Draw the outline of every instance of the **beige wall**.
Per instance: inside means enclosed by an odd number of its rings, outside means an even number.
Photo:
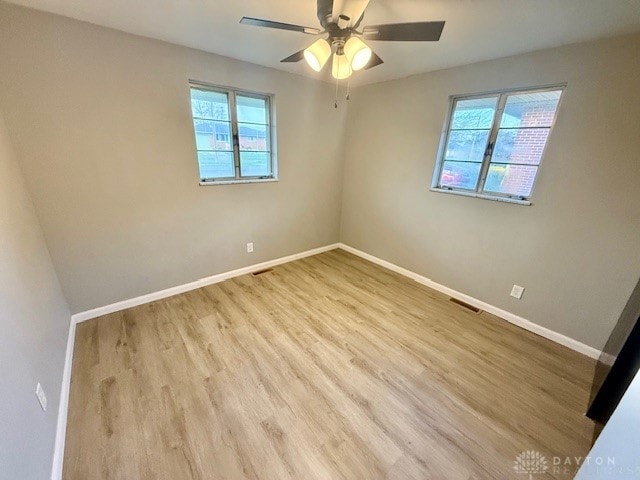
[[[640,275],[640,183],[638,122],[640,109],[640,35],[560,48],[446,70],[355,89],[348,110],[333,108],[333,87],[294,75],[14,6],[0,2],[0,101],[64,292],[74,313],[340,240],[597,348],[602,348]],[[568,82],[568,86],[530,208],[429,192],[448,95]],[[280,182],[263,184],[199,187],[192,133],[187,82],[189,78],[276,94]],[[521,302],[507,296],[514,282],[527,287]],[[244,244],[254,241],[256,253],[246,254]]]
[[[640,34],[490,61],[360,88],[352,96],[347,137],[341,241],[414,271],[441,283],[597,348],[602,348],[640,275],[640,61]],[[560,83],[568,84],[532,198],[533,206],[522,206],[430,192],[438,145],[450,95]],[[508,297],[514,283],[527,287],[521,301]]]
[[[0,365],[4,365],[1,387],[0,477],[32,479],[49,477],[69,312],[62,290],[75,313],[251,264],[335,242],[339,240],[597,348],[602,348],[640,276],[640,35],[572,46],[436,72],[355,89],[349,108],[333,109],[333,87],[294,75],[10,5],[0,2],[0,139]],[[568,82],[568,86],[530,208],[429,192],[448,95]],[[276,94],[280,181],[276,183],[199,187],[189,105],[188,79]],[[50,398],[47,414],[39,411],[33,391],[39,380]],[[513,282],[527,287],[521,302],[507,296]],[[255,254],[245,253],[245,242],[255,242]]]
[[[346,108],[333,109],[333,87],[313,80],[52,15],[0,3],[0,104],[17,149],[21,154],[22,166],[65,294],[74,313],[191,281],[199,278],[335,242],[339,240],[343,130]],[[279,183],[199,187],[187,80],[191,79],[276,94]],[[247,255],[245,243],[255,242],[255,252]]]
[[[49,478],[52,458],[66,342],[70,317],[69,310],[64,299],[39,225],[2,118],[0,115],[0,365],[2,369],[0,377],[0,479],[32,480]],[[42,384],[48,399],[47,412],[41,410],[34,392],[38,381]]]

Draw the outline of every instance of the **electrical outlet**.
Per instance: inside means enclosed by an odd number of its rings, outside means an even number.
[[[40,383],[37,384],[36,392],[35,392],[39,402],[42,409],[42,410],[46,412],[47,404],[47,399],[44,391]]]
[[[517,299],[521,299],[524,291],[524,287],[517,285],[513,285],[513,287],[510,294],[511,296]]]
[[[247,253],[252,253],[254,250],[254,245],[252,241],[251,243],[247,243],[246,247]]]

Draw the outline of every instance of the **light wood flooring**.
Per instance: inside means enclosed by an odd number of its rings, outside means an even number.
[[[593,424],[584,416],[594,367],[592,360],[485,313],[476,314],[450,302],[448,297],[339,249],[284,265],[257,276],[247,275],[191,292],[82,323],[77,328],[64,468],[64,480],[120,479],[215,480],[258,479],[282,480],[477,479],[530,478],[513,470],[515,456],[525,450],[538,450],[549,460],[549,471],[534,478],[572,478],[552,470],[552,456],[582,456],[589,450]]]

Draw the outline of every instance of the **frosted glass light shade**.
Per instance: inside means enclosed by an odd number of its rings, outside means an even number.
[[[309,66],[314,70],[318,72],[321,71],[324,66],[331,55],[331,47],[326,39],[319,39],[306,49],[304,51],[304,57]]]
[[[349,62],[351,67],[354,71],[358,71],[366,66],[372,57],[372,51],[359,37],[351,37],[346,43],[344,47],[344,52]]]
[[[348,78],[352,73],[352,69],[349,61],[345,55],[341,55],[335,54],[333,59],[332,70],[332,76],[339,80]]]

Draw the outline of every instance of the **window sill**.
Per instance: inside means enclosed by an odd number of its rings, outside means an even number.
[[[269,178],[261,179],[255,178],[257,179],[235,179],[231,180],[211,181],[200,181],[199,184],[201,186],[208,186],[227,185],[240,184],[261,183],[265,183],[278,182],[278,178]]]
[[[467,192],[456,190],[451,190],[433,187],[429,190],[437,193],[443,193],[476,198],[493,201],[522,205],[528,206],[532,205],[531,201],[527,200],[523,200],[506,197],[494,196],[490,195],[471,192]]]

